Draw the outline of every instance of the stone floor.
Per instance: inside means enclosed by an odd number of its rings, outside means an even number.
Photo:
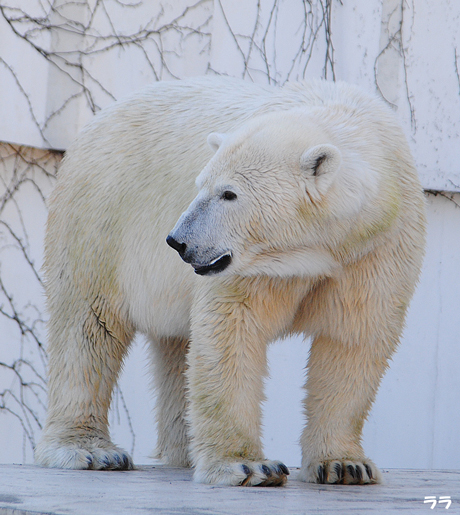
[[[287,487],[258,488],[226,487],[197,484],[193,482],[191,471],[157,465],[139,467],[136,471],[122,472],[72,471],[39,468],[34,466],[0,465],[0,515],[48,515],[163,514],[214,515],[289,514],[300,515],[314,513],[372,514],[405,513],[452,513],[460,514],[460,470],[450,471],[383,470],[384,484],[369,486],[337,486],[305,484],[296,480],[296,470],[292,468]]]

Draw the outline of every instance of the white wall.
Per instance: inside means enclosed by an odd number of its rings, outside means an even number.
[[[45,341],[45,317],[43,290],[37,278],[42,262],[44,229],[46,218],[45,197],[49,194],[54,183],[54,176],[48,175],[54,172],[59,158],[52,153],[28,148],[21,149],[2,143],[0,149],[0,409],[0,443],[0,462],[30,462],[32,458],[32,446],[39,432],[40,424],[44,419],[46,398],[45,391],[45,369],[46,357],[43,348]]]
[[[324,12],[320,0],[309,3],[298,0],[260,1],[207,0],[141,1],[129,8],[114,0],[78,2],[56,1],[53,13],[39,0],[12,1],[0,18],[0,140],[41,148],[65,148],[81,127],[100,108],[147,83],[207,73],[225,73],[262,83],[282,84],[286,81],[320,76],[351,81],[369,90],[376,90],[393,105],[409,139],[425,188],[454,192],[460,192],[460,146],[458,142],[460,115],[459,37],[460,4],[454,0],[380,0],[333,2],[331,12]],[[460,463],[459,432],[460,371],[458,266],[460,219],[460,197],[428,196],[429,242],[422,278],[411,308],[403,341],[381,388],[365,431],[364,446],[380,466],[458,468]],[[0,391],[0,447],[0,462],[31,462],[31,448],[39,433],[44,411],[44,364],[39,344],[46,342],[44,323],[46,318],[41,289],[27,258],[40,270],[45,213],[43,200],[54,182],[46,173],[53,172],[59,156],[36,150],[0,144],[0,279]],[[300,457],[297,441],[303,421],[300,404],[308,344],[294,339],[270,347],[271,378],[267,384],[265,448],[269,455],[298,466]],[[115,440],[131,451],[135,434],[134,458],[144,464],[155,443],[142,343],[137,344],[129,358],[120,384],[129,414],[128,418],[121,396],[116,395],[110,423]],[[48,20],[51,31],[32,21],[24,22],[23,12]]]
[[[322,76],[354,82],[369,90],[378,90],[396,110],[408,136],[424,186],[432,189],[460,191],[460,145],[456,145],[460,124],[460,4],[455,0],[366,0],[333,1],[330,16],[324,12],[324,0],[305,2],[298,0],[204,0],[162,0],[137,2],[134,8],[112,0],[103,2],[58,0],[53,11],[47,11],[38,0],[23,0],[10,3],[22,7],[4,9],[0,21],[0,85],[9,94],[0,96],[0,140],[40,147],[65,149],[82,125],[100,108],[149,82],[210,73],[224,73],[263,83],[283,83],[288,80]],[[22,15],[22,10],[46,19],[48,24],[33,24]]]

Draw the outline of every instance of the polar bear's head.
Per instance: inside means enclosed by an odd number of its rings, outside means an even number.
[[[331,242],[337,235],[337,217],[348,218],[346,212],[357,212],[358,199],[345,202],[335,200],[342,159],[341,153],[326,134],[305,117],[305,112],[286,112],[259,117],[234,133],[224,135],[215,133],[209,134],[208,143],[216,153],[197,178],[196,183],[199,193],[189,207],[182,215],[167,239],[168,244],[178,251],[183,260],[191,265],[198,275],[228,274],[284,276],[303,275],[312,276],[327,275],[338,265],[329,250]]]

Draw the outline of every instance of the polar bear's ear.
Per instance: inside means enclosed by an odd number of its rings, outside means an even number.
[[[301,169],[307,181],[307,189],[311,197],[315,200],[319,200],[325,194],[332,183],[342,160],[341,154],[338,148],[330,144],[322,144],[313,147],[303,153],[300,160]]]
[[[207,142],[208,144],[215,153],[218,150],[225,139],[225,135],[220,133],[212,133],[208,135]]]

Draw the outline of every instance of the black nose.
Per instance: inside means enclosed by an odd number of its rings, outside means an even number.
[[[178,252],[181,257],[185,254],[186,248],[186,244],[184,243],[180,243],[176,240],[170,235],[168,235],[166,239],[167,244]]]

